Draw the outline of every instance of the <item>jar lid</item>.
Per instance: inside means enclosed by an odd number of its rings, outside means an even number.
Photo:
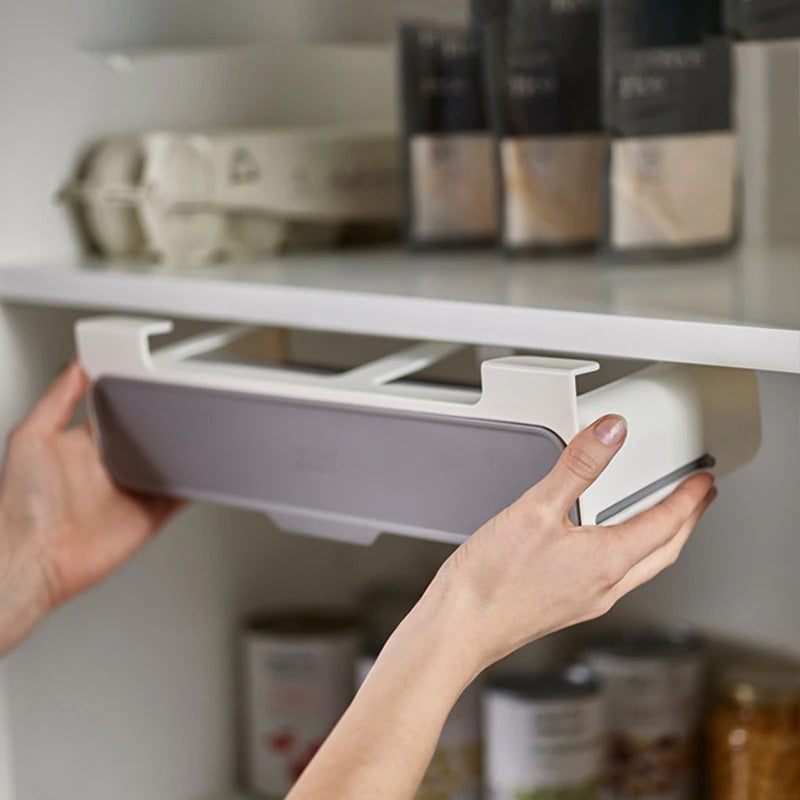
[[[800,702],[800,664],[793,666],[743,666],[732,668],[725,673],[722,680],[722,688],[724,696],[742,706],[767,705],[788,705]]]
[[[244,627],[246,635],[283,638],[298,638],[308,636],[335,636],[358,630],[355,618],[343,614],[339,615],[322,611],[301,610],[281,613],[254,615],[245,621]]]
[[[527,673],[523,672],[504,675],[492,680],[490,686],[492,691],[511,695],[529,701],[567,700],[597,695],[601,689],[601,683],[596,673],[584,665],[576,664],[560,669],[549,669]]]
[[[703,648],[702,639],[693,631],[680,627],[669,629],[645,629],[614,635],[602,641],[595,642],[588,650],[589,656],[595,656],[628,659],[659,659],[686,656],[700,653]]]

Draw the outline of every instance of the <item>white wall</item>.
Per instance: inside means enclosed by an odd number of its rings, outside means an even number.
[[[740,131],[740,150],[744,188],[744,207],[743,232],[750,241],[797,240],[800,235],[800,215],[797,208],[797,188],[800,184],[800,41],[780,41],[771,44],[749,43],[737,45],[738,120]]]

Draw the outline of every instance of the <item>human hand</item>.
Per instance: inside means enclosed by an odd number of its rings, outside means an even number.
[[[605,614],[618,599],[674,562],[699,518],[716,495],[711,474],[694,475],[661,505],[623,524],[607,528],[572,525],[567,517],[571,508],[622,447],[626,433],[624,419],[608,416],[574,439],[550,475],[462,544],[442,567],[423,597],[390,637],[355,700],[291,793],[291,800],[382,797],[388,800],[407,800],[415,795],[446,719],[461,692],[482,670],[525,644],[560,629]]]
[[[178,501],[130,495],[117,487],[109,477],[87,424],[66,429],[88,385],[80,366],[74,363],[58,378],[26,418],[10,434],[0,485],[0,655],[24,637],[46,612],[107,576],[139,549],[181,505]]]
[[[624,444],[627,431],[624,419],[609,415],[573,439],[551,474],[472,536],[446,561],[427,594],[447,606],[450,634],[466,644],[457,648],[473,676],[522,646],[558,630],[604,615],[619,599],[674,564],[701,516],[717,495],[713,476],[705,472],[691,477],[660,505],[622,524],[608,527],[573,526],[567,516],[583,492],[598,478]]]

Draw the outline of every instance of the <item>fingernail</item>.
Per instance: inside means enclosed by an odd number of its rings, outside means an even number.
[[[595,434],[600,442],[609,447],[619,445],[624,439],[627,432],[627,423],[622,417],[616,416],[611,416],[602,420],[595,428]]]

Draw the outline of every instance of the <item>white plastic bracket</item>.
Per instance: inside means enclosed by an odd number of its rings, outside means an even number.
[[[567,442],[579,431],[579,423],[576,380],[578,376],[600,370],[597,362],[566,359],[527,357],[510,357],[484,362],[482,366],[483,394],[477,406],[480,416],[495,419],[503,419],[534,422],[545,425]]]
[[[406,410],[538,425],[550,429],[566,442],[580,430],[576,398],[576,377],[599,369],[597,362],[556,358],[508,357],[486,361],[482,366],[482,392],[446,387],[395,387],[390,384],[429,367],[462,349],[464,345],[448,343],[422,343],[336,376],[299,375],[283,368],[192,363],[186,359],[225,346],[251,329],[235,326],[214,331],[151,353],[149,338],[171,332],[173,325],[168,321],[120,317],[98,317],[77,323],[78,355],[92,381],[104,375],[155,380],[169,383],[295,397]]]
[[[382,386],[420,372],[438,363],[463,349],[463,345],[450,343],[426,342],[390,355],[349,371],[343,375],[332,379],[337,385],[364,388]]]
[[[131,377],[141,377],[153,373],[155,368],[151,355],[149,337],[171,333],[173,329],[172,321],[119,317],[99,317],[80,321],[76,325],[77,354],[84,369],[92,381],[104,374],[121,374]]]

